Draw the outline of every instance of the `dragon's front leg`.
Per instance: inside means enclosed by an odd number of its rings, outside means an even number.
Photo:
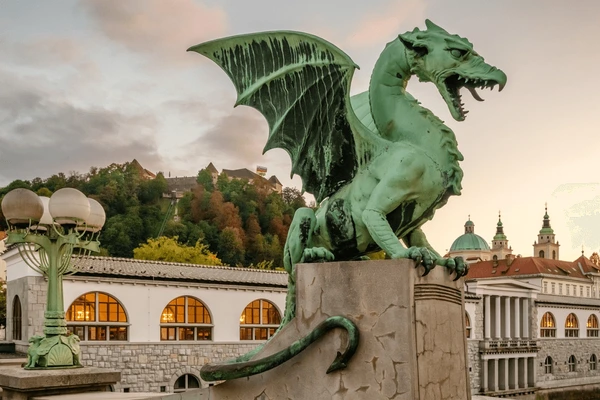
[[[316,219],[314,211],[309,208],[300,208],[295,212],[294,217],[289,229],[287,239],[284,248],[284,267],[288,275],[288,291],[286,299],[286,307],[284,317],[281,326],[283,326],[295,317],[296,297],[295,267],[297,263],[320,261],[318,260],[332,261],[334,257],[330,251],[322,247],[312,247],[312,238],[316,223]]]
[[[435,264],[446,267],[456,274],[455,280],[457,280],[468,273],[468,265],[462,257],[448,258],[444,258],[435,251],[429,243],[424,233],[421,228],[417,228],[410,233],[407,237],[403,238],[404,241],[412,246],[425,247],[435,256]],[[424,276],[428,274],[430,270],[426,269]]]
[[[392,230],[388,222],[384,213],[375,209],[368,209],[363,212],[362,216],[363,222],[367,227],[371,236],[378,245],[393,259],[407,258],[415,261],[417,266],[422,264],[425,268],[427,274],[435,265],[436,255],[430,251],[427,247],[422,247],[412,246],[408,248],[402,245]]]

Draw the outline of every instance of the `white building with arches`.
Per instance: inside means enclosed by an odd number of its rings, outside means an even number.
[[[115,390],[137,392],[141,391],[170,392],[207,385],[199,379],[199,370],[205,363],[225,360],[245,354],[275,333],[284,311],[287,280],[287,274],[281,272],[236,268],[204,266],[114,258],[91,257],[83,262],[77,274],[64,277],[64,304],[68,328],[80,337],[82,351],[81,362],[85,365],[120,369],[123,381],[116,385]],[[8,250],[4,257],[7,263],[8,282],[7,305],[8,339],[14,341],[19,351],[26,352],[29,336],[42,333],[46,294],[46,280],[23,262],[15,248]]]

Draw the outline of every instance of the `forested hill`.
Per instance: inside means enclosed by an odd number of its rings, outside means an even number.
[[[0,199],[9,191],[16,188],[28,188],[42,196],[51,196],[53,192],[64,187],[74,187],[101,203],[105,210],[107,219],[100,238],[103,255],[122,257],[133,257],[134,250],[151,239],[156,239],[162,230],[162,236],[177,238],[178,245],[183,248],[196,247],[217,255],[223,264],[234,266],[267,266],[271,268],[282,267],[283,246],[292,217],[297,208],[305,206],[305,202],[299,191],[293,188],[284,188],[282,194],[278,194],[262,183],[250,184],[244,180],[230,180],[222,173],[214,185],[209,172],[202,169],[198,175],[198,186],[177,202],[177,219],[174,208],[170,207],[171,199],[162,196],[168,192],[167,183],[162,173],[150,180],[135,160],[130,163],[110,165],[104,168],[92,167],[87,174],[70,174],[58,173],[46,179],[36,178],[30,181],[15,180],[0,190]],[[0,211],[0,228],[6,229],[6,223]],[[167,259],[160,254],[154,259]]]

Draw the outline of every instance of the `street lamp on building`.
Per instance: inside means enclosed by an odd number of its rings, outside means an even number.
[[[105,221],[105,212],[99,203],[73,188],[63,188],[55,192],[50,198],[39,196],[27,189],[15,189],[6,194],[0,206],[9,226],[7,244],[15,244],[26,264],[46,277],[48,282],[47,302],[46,306],[43,335],[35,335],[28,339],[30,344],[26,369],[80,367],[79,356],[80,351],[79,338],[75,335],[68,335],[65,317],[62,282],[63,276],[76,272],[78,263],[92,252],[99,252],[99,233]]]

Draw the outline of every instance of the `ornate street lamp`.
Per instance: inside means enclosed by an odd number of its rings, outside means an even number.
[[[39,196],[27,189],[15,189],[6,194],[1,204],[2,211],[8,223],[9,228],[7,244],[17,244],[20,255],[27,265],[45,276],[48,281],[48,287],[43,336],[35,335],[29,339],[28,360],[25,369],[39,369],[81,367],[79,360],[79,338],[75,335],[68,335],[65,317],[62,282],[63,276],[77,271],[77,265],[92,252],[99,252],[98,235],[105,221],[105,213],[101,205],[95,200],[88,198],[78,190],[71,188],[63,188],[55,192],[50,198]],[[72,259],[73,255],[80,256]]]

